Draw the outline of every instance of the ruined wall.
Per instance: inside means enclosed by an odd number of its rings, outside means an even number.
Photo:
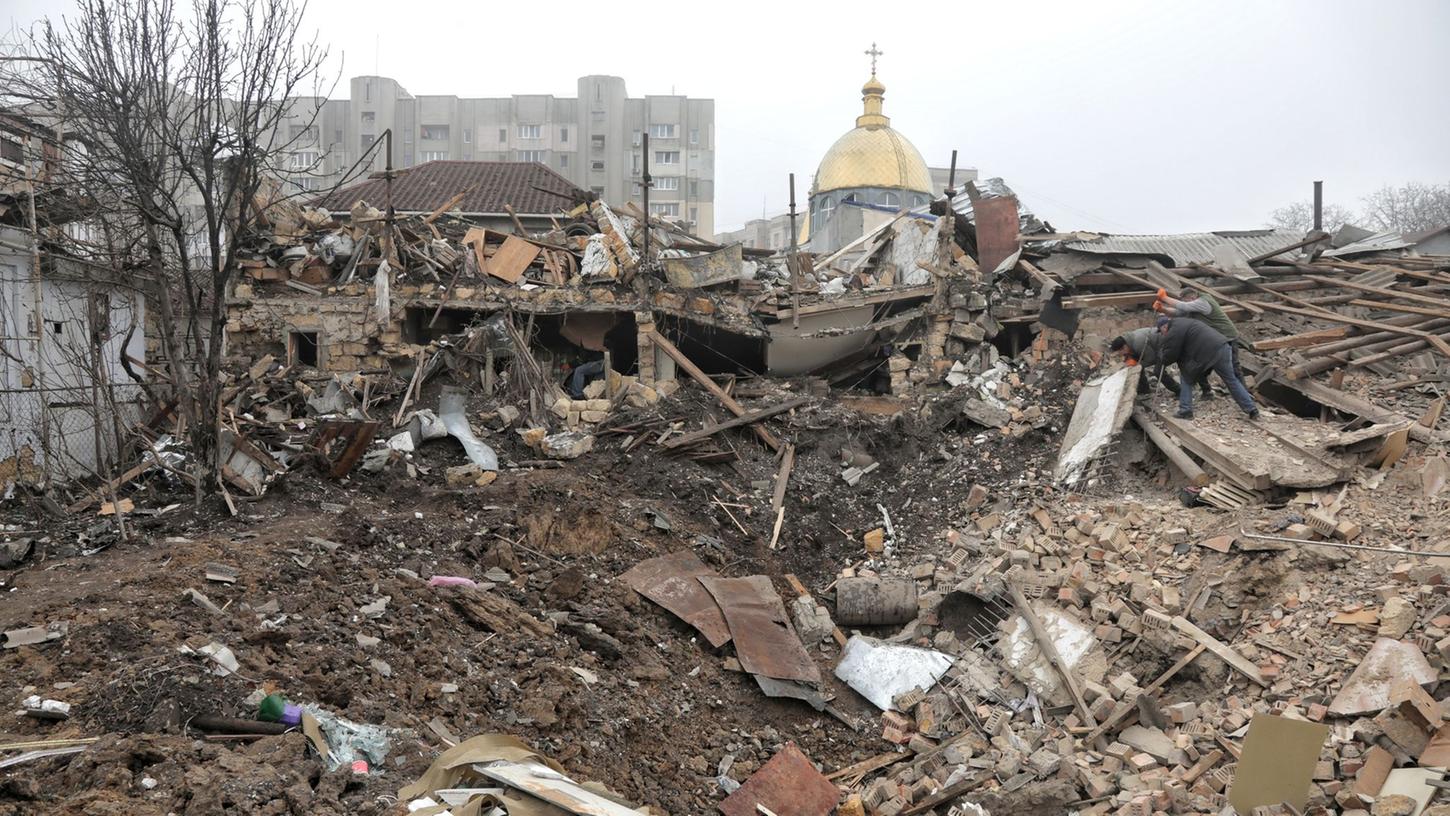
[[[306,348],[299,348],[299,334],[316,336],[316,367],[321,370],[348,371],[385,368],[390,347],[401,343],[400,308],[393,308],[385,330],[380,327],[376,318],[373,288],[361,282],[329,288],[329,293],[321,296],[290,290],[254,291],[250,285],[237,285],[235,295],[228,301],[227,341],[226,353],[229,359],[248,364],[267,354],[290,363],[299,362]]]

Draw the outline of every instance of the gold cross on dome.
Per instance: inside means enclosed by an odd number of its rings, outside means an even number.
[[[870,49],[864,52],[863,53],[871,57],[871,73],[874,77],[876,73],[876,68],[877,58],[885,53],[877,48],[877,44],[873,42]]]

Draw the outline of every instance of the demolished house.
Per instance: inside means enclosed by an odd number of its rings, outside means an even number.
[[[271,202],[226,305],[222,513],[173,511],[178,489],[145,461],[106,484],[151,513],[146,530],[180,549],[110,547],[96,531],[11,534],[0,553],[20,568],[0,647],[0,669],[26,683],[4,767],[24,766],[7,795],[74,806],[100,777],[117,801],[302,813],[328,805],[384,814],[778,814],[868,816],[1433,813],[1446,782],[1450,656],[1443,412],[1450,375],[1450,257],[1425,252],[1436,238],[1259,230],[1135,236],[1056,231],[996,178],[917,204],[867,173],[818,183],[811,209],[824,243],[769,252],[704,241],[669,219],[553,187],[549,204],[524,204],[532,194],[442,184],[410,199],[386,176],[320,207]],[[1160,292],[1211,293],[1242,331],[1241,361],[1265,415],[1251,423],[1218,398],[1182,419],[1155,375],[1104,353],[1112,336],[1154,323]],[[127,576],[80,605],[60,565]],[[875,79],[853,145],[886,142]]]

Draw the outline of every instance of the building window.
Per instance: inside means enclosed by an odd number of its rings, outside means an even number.
[[[309,170],[315,167],[318,163],[320,159],[320,154],[315,151],[298,151],[292,153],[290,159],[290,170]]]
[[[319,332],[292,331],[289,335],[289,364],[317,367],[319,356]]]
[[[631,171],[633,175],[639,175],[641,171],[641,159],[640,155],[636,153],[631,153]]]
[[[562,169],[567,169],[569,166],[569,156],[566,154],[561,154],[558,156],[559,160],[559,167]]]
[[[419,152],[420,162],[443,161],[449,159],[449,151],[425,151]]]
[[[594,195],[598,196],[602,196],[604,190],[604,186],[591,186],[591,191]]]
[[[672,124],[651,124],[650,131],[651,138],[661,138],[672,139],[676,138],[676,125]]]
[[[518,128],[520,139],[541,139],[541,125],[535,124],[521,124]]]
[[[632,144],[635,146],[640,146],[642,143],[642,135],[641,131],[633,131],[632,140]]]
[[[657,177],[653,179],[653,187],[657,190],[678,190],[680,179],[677,177]]]
[[[545,162],[545,151],[541,150],[522,150],[517,152],[518,161],[525,162]]]
[[[643,187],[641,183],[635,182],[632,187],[633,191],[633,196],[637,197],[641,196],[643,191]]]
[[[595,93],[595,102],[598,103],[602,101],[602,86],[600,83],[596,83],[594,87]]]
[[[821,202],[819,209],[819,224],[813,226],[813,231],[816,226],[823,226],[828,222],[832,215],[835,205],[833,200],[829,197],[824,197]]]
[[[567,127],[562,127],[564,128],[560,128],[559,134],[559,139],[561,143],[567,143],[569,136],[569,131]]]
[[[471,129],[463,129],[463,143],[468,144],[472,142],[472,133]]]
[[[376,114],[372,111],[362,111],[360,120],[362,124],[374,124],[376,120]]]
[[[882,205],[895,207],[900,205],[900,196],[893,192],[888,191],[880,194],[878,201]]]
[[[424,140],[434,140],[445,141],[449,139],[449,126],[445,125],[423,125],[421,128],[421,138]]]
[[[652,202],[650,206],[651,214],[663,216],[674,217],[679,217],[680,206],[678,202]]]
[[[699,139],[700,133],[699,129],[691,129],[689,132],[689,142],[691,145],[695,145],[699,144]]]
[[[689,182],[688,193],[689,197],[694,198],[698,198],[699,194],[699,182],[695,179],[691,179]]]
[[[507,142],[507,128],[499,128],[498,133],[498,141],[502,144]]]
[[[365,94],[365,102],[369,102],[372,101],[372,80],[365,80],[364,86]]]
[[[691,207],[689,210],[689,220],[694,223],[698,222],[698,207]]]
[[[290,127],[291,140],[297,140],[316,141],[318,137],[318,129],[315,125],[309,126],[302,126],[294,125]]]
[[[591,147],[596,150],[601,150],[605,147],[606,141],[604,135],[591,135]]]
[[[605,170],[605,163],[602,161],[592,161],[591,164],[591,169],[597,172],[601,172]]]
[[[300,191],[314,192],[320,189],[321,185],[321,180],[312,176],[298,176],[290,179],[293,185]]]
[[[344,137],[344,133],[342,129],[336,129],[334,133],[334,139],[332,143],[341,145]]]
[[[362,134],[360,137],[360,148],[363,152],[368,150],[376,143],[376,136],[371,134]]]
[[[680,151],[655,151],[654,157],[656,165],[676,165],[680,163]]]

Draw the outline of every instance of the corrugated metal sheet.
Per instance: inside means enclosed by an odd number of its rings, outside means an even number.
[[[1410,247],[1415,243],[1407,239],[1399,233],[1386,231],[1373,234],[1349,244],[1323,252],[1325,257],[1345,257],[1358,254],[1389,251]]]
[[[1077,252],[1106,255],[1149,255],[1171,258],[1175,266],[1185,266],[1192,263],[1214,264],[1214,247],[1228,245],[1238,250],[1246,257],[1254,257],[1301,241],[1305,237],[1301,231],[1282,229],[1263,229],[1263,230],[1147,235],[1103,235],[1093,240],[1064,242],[1064,248]],[[1289,259],[1301,257],[1301,253],[1297,250],[1279,257]]]

